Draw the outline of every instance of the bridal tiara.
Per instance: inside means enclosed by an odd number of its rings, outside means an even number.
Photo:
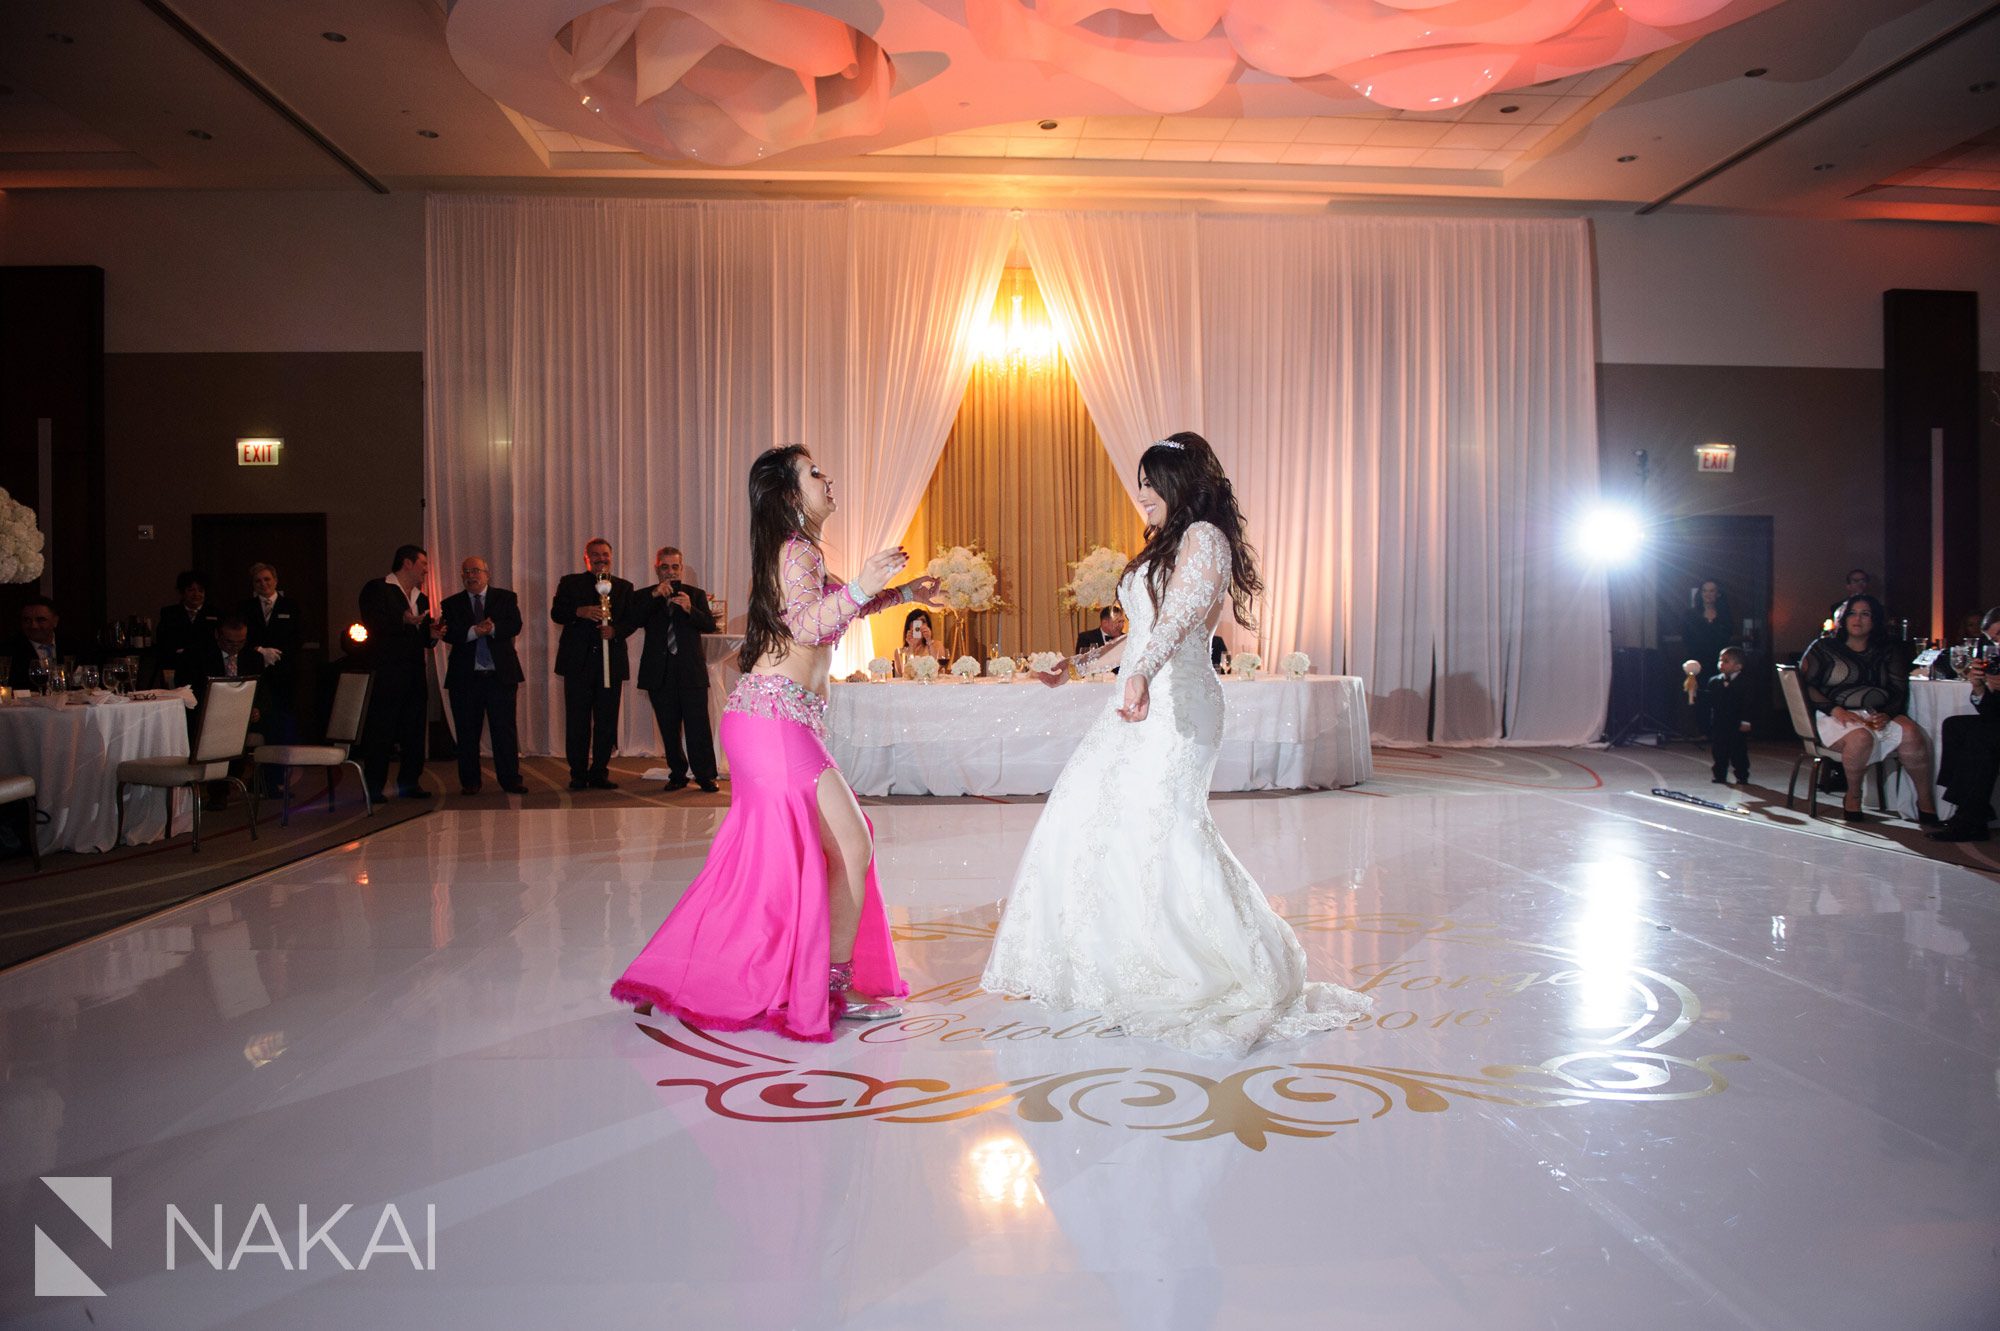
[[[1160,439],[1155,441],[1153,446],[1158,447],[1164,447],[1176,450],[1185,450],[1185,445],[1181,442],[1169,439]]]

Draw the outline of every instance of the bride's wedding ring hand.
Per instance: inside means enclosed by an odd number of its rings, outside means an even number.
[[[1117,713],[1123,719],[1129,722],[1139,722],[1145,720],[1149,711],[1149,687],[1145,677],[1135,675],[1126,680],[1123,701]]]

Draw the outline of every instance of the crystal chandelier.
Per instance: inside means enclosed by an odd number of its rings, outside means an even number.
[[[1003,318],[998,307],[982,329],[979,340],[979,352],[982,363],[991,372],[1038,374],[1047,369],[1056,359],[1057,341],[1045,318],[1031,318],[1026,311],[1021,272],[1017,269],[1010,277],[1012,291],[1003,297],[1006,312]]]

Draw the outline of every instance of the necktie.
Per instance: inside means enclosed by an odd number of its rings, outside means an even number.
[[[237,658],[236,654],[225,654],[224,662],[226,678],[236,678],[238,674]]]
[[[489,671],[495,667],[491,654],[488,635],[477,635],[475,639],[475,656],[476,668]],[[476,625],[484,621],[483,594],[475,593],[471,597],[473,622]]]
[[[676,627],[670,618],[667,628],[667,650],[669,655],[676,655],[678,651],[678,638]],[[680,594],[678,585],[674,584],[674,594]]]

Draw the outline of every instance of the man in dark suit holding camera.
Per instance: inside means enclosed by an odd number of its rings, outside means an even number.
[[[625,639],[630,635],[634,584],[612,575],[613,548],[608,541],[597,537],[584,547],[587,571],[567,574],[559,581],[551,605],[551,620],[561,626],[554,672],[564,680],[565,746],[572,790],[618,788],[609,776],[608,765],[615,743],[623,685],[630,675]],[[599,582],[608,583],[608,612],[596,588]],[[605,660],[609,660],[609,684],[605,683]]]
[[[524,627],[517,597],[511,590],[491,586],[488,565],[476,555],[463,560],[461,571],[462,591],[443,600],[444,640],[450,646],[445,685],[452,707],[461,790],[466,795],[478,794],[481,786],[480,748],[482,727],[491,731],[496,779],[508,794],[528,794],[520,775],[516,705],[517,691],[524,678],[514,642]]]
[[[701,638],[717,627],[704,589],[682,581],[683,559],[681,551],[669,545],[655,555],[656,586],[635,598],[632,628],[646,631],[637,681],[652,702],[670,775],[664,790],[675,791],[688,786],[690,770],[703,792],[717,792],[717,765],[708,713],[709,678]]]
[[[427,594],[421,590],[428,576],[428,552],[412,544],[397,549],[389,576],[365,584],[359,598],[360,619],[365,631],[372,678],[364,735],[364,777],[371,800],[383,800],[391,747],[401,749],[397,794],[405,798],[431,798],[420,783],[426,754],[429,675],[427,653],[442,633],[442,626],[430,614]]]

